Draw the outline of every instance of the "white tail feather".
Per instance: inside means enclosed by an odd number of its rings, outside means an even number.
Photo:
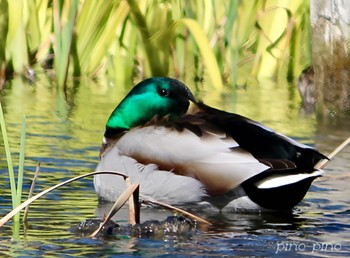
[[[258,182],[260,183],[256,186],[260,189],[267,189],[274,188],[286,185],[292,184],[297,182],[308,178],[321,176],[324,172],[321,170],[317,170],[312,173],[308,174],[308,173],[299,174],[282,176],[277,177],[265,180],[262,183]]]

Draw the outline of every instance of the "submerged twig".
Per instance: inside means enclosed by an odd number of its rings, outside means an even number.
[[[88,173],[65,181],[49,188],[41,192],[22,203],[2,218],[0,220],[0,227],[2,226],[16,214],[21,210],[30,204],[34,201],[46,194],[60,187],[77,180],[90,176],[101,174],[111,174],[121,176],[124,178],[124,179],[128,177],[126,175],[119,172],[109,171],[97,171],[89,173]]]
[[[207,224],[210,225],[212,224],[208,221],[198,216],[186,211],[168,204],[163,203],[155,200],[143,200],[143,203],[148,204],[155,204],[171,210],[174,210],[188,217],[201,223]]]
[[[139,188],[138,186],[130,197],[129,200],[129,222],[132,226],[133,225],[140,223],[140,214],[139,195]],[[126,178],[125,181],[128,187],[132,185],[130,178]]]
[[[36,170],[33,179],[27,199],[28,199],[32,198],[34,190],[40,169],[41,162],[39,162],[36,168]],[[28,211],[29,209],[30,204],[28,204],[25,208],[23,216],[23,224],[26,224],[27,222]]]
[[[332,159],[341,151],[348,145],[350,144],[350,137],[348,137],[345,141],[338,146],[334,151],[327,156],[329,158],[327,159],[322,160],[316,164],[315,169],[321,169],[325,168]]]
[[[107,216],[105,217],[104,221],[100,224],[99,228],[90,235],[91,237],[95,237],[103,228],[109,221],[114,215],[126,202],[133,194],[135,191],[139,186],[139,184],[137,183],[133,183],[135,184],[131,184],[126,190],[125,189],[122,193],[118,198],[111,209]]]

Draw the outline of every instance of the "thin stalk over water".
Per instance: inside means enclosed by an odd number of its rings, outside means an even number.
[[[26,137],[26,120],[25,115],[22,120],[21,136],[20,143],[20,150],[19,163],[17,179],[17,188],[16,203],[16,207],[21,203],[22,193],[23,180],[24,168],[25,155]],[[18,215],[18,220],[19,218],[19,213]]]
[[[29,192],[28,197],[29,200],[33,195],[36,183],[40,169],[40,167],[41,163],[39,162],[36,168],[36,169],[32,182]],[[23,220],[22,220],[24,225],[28,224],[27,223],[27,220],[29,208],[30,205],[28,205],[27,207],[26,205],[23,216]]]
[[[22,192],[23,178],[24,166],[25,152],[26,124],[25,117],[23,117],[22,124],[21,134],[20,147],[20,154],[18,171],[17,180],[17,188],[16,185],[16,180],[14,170],[8,138],[4,117],[2,106],[0,101],[0,123],[3,137],[4,141],[5,152],[8,166],[9,177],[10,181],[11,194],[12,204],[14,210],[21,202]],[[14,218],[15,224],[19,222],[21,214],[17,213]],[[17,236],[18,232],[13,235]],[[14,228],[20,228],[15,226]]]
[[[4,117],[1,101],[0,103],[0,122],[2,134],[4,142],[5,153],[7,162],[9,176],[12,200],[12,207],[15,208],[16,206],[16,202],[15,197],[17,196],[17,192],[16,187],[15,178],[12,160],[10,148],[8,138],[5,122]]]

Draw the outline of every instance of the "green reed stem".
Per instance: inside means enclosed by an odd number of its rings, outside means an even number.
[[[67,1],[66,3],[61,0],[55,0],[53,2],[54,24],[54,28],[56,40],[55,57],[55,64],[57,76],[58,86],[64,89],[66,88],[67,73],[68,71],[70,53],[73,36],[73,31],[75,20],[78,8],[78,0]],[[63,9],[64,4],[70,4],[69,13],[65,24],[62,17],[63,15]]]
[[[16,208],[21,202],[22,193],[23,179],[24,165],[25,155],[26,135],[26,122],[25,117],[24,115],[22,122],[21,134],[20,145],[20,149],[19,164],[17,180],[17,187],[16,204]],[[15,220],[19,218],[19,213],[15,215],[18,215],[16,218],[15,216]]]
[[[15,177],[14,173],[12,160],[11,155],[8,138],[5,123],[2,106],[1,101],[0,103],[0,122],[1,128],[4,144],[5,151],[8,168],[9,176],[10,180],[10,184],[12,200],[12,207],[15,208],[16,206],[16,196],[17,196],[16,192]]]
[[[147,25],[146,20],[139,7],[137,1],[133,0],[127,0],[128,3],[130,7],[130,11],[135,21],[137,27],[140,32],[141,36],[144,46],[147,57],[152,73],[153,76],[163,76],[165,73],[161,64],[159,56],[159,51],[155,48],[150,40],[151,36],[151,34]]]
[[[20,148],[19,166],[18,170],[17,189],[16,187],[16,183],[14,171],[11,154],[5,122],[2,106],[0,101],[0,122],[2,134],[4,142],[5,151],[8,168],[10,183],[12,202],[12,206],[14,210],[21,202],[22,192],[23,181],[24,163],[25,152],[26,124],[25,117],[23,117],[21,133]],[[19,213],[14,216],[14,222],[19,222],[20,215]]]

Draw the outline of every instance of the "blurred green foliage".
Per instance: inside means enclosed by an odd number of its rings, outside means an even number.
[[[2,78],[13,74],[23,74],[31,68],[38,73],[53,68],[58,87],[64,87],[67,76],[87,76],[93,78],[104,76],[113,81],[125,81],[136,75],[141,78],[152,76],[194,77],[200,79],[205,73],[218,90],[225,84],[234,85],[243,76],[252,75],[258,78],[276,78],[281,76],[293,81],[310,62],[310,48],[309,1],[267,0],[193,1],[175,0],[106,0],[102,1],[86,0],[0,0],[0,62],[3,66]]]

